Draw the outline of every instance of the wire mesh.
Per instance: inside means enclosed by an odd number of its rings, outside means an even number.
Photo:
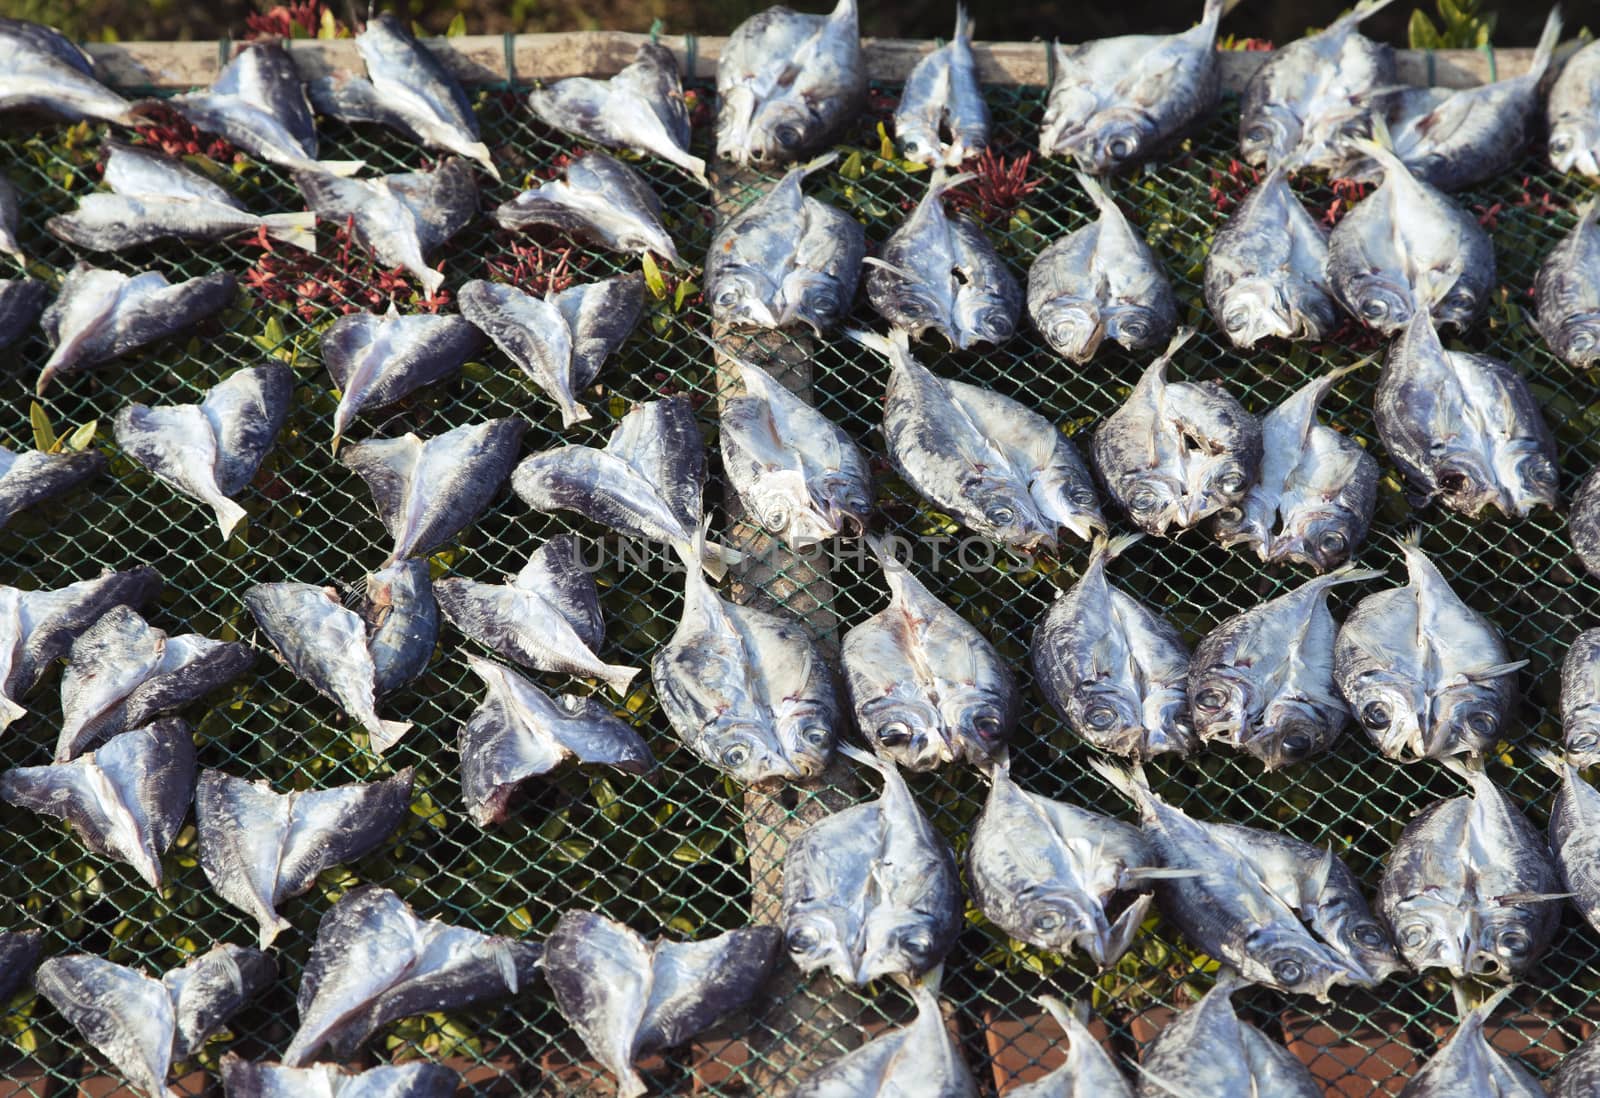
[[[44,404],[58,431],[97,418],[112,473],[65,499],[25,512],[0,533],[1,576],[23,586],[54,586],[139,562],[156,565],[168,584],[151,621],[168,630],[260,641],[240,598],[250,583],[288,579],[356,587],[389,547],[363,484],[329,454],[333,401],[316,334],[343,310],[386,305],[362,294],[369,272],[325,239],[326,266],[289,271],[250,241],[152,246],[118,256],[81,254],[46,234],[43,223],[97,186],[98,128],[5,124],[0,165],[22,194],[23,244],[37,272],[58,278],[77,260],[186,278],[224,268],[244,276],[234,306],[196,330],[55,386]],[[207,1070],[228,1047],[249,1058],[277,1058],[297,1024],[292,1000],[322,911],[356,881],[393,886],[423,914],[502,934],[541,937],[568,906],[593,907],[646,933],[706,935],[746,923],[753,899],[743,795],[678,744],[643,683],[621,709],[643,730],[661,765],[646,777],[568,768],[525,785],[504,825],[480,832],[461,808],[454,736],[481,696],[464,660],[477,646],[447,627],[427,674],[385,701],[384,715],[416,726],[381,762],[336,708],[265,657],[253,675],[191,708],[202,764],[290,789],[363,780],[409,764],[419,771],[413,816],[390,843],[281,907],[295,928],[278,939],[279,980],[197,1058]],[[877,456],[880,527],[915,541],[918,573],[1013,661],[1024,695],[1013,770],[1026,789],[1122,814],[1127,808],[1086,765],[1090,753],[1041,702],[1024,658],[1033,623],[1086,559],[1078,544],[1036,568],[976,556],[934,564],[934,538],[954,532],[887,470],[877,429],[886,370],[877,357],[836,336],[812,352],[813,402]],[[1559,517],[1474,522],[1436,509],[1412,512],[1387,461],[1375,529],[1359,560],[1402,577],[1391,536],[1420,521],[1425,545],[1466,600],[1497,623],[1526,668],[1516,737],[1493,770],[1542,825],[1553,781],[1525,748],[1558,740],[1557,673],[1567,642],[1588,623],[1600,586],[1575,566]],[[985,1095],[1058,1058],[1055,1023],[1038,1021],[1037,994],[1091,998],[1114,1051],[1128,1057],[1206,984],[1205,967],[1169,926],[1155,922],[1112,973],[1018,945],[971,911],[946,968],[943,996]],[[252,942],[252,921],[215,897],[197,863],[192,824],[165,858],[166,883],[154,893],[128,867],[91,856],[59,823],[5,807],[4,926],[45,930],[47,954],[81,950],[162,971],[219,941]],[[1407,815],[1460,786],[1438,766],[1387,762],[1353,729],[1332,753],[1278,775],[1221,750],[1151,768],[1160,792],[1195,815],[1276,828],[1335,848],[1370,890]],[[1179,353],[1175,375],[1219,378],[1260,414],[1311,376],[1378,348],[1353,324],[1324,346],[1232,351],[1203,310],[1199,282],[1209,238],[1250,178],[1231,158],[1236,114],[1232,102],[1169,159],[1112,186],[1165,263],[1197,338]],[[567,442],[598,444],[630,404],[673,392],[689,394],[714,440],[716,368],[695,333],[710,326],[697,286],[678,294],[670,271],[666,290],[585,399],[596,419],[563,432],[553,405],[491,348],[462,373],[351,429],[351,438],[440,430],[498,415],[528,418],[527,453]],[[223,546],[205,507],[178,495],[117,452],[107,426],[122,404],[186,402],[234,369],[274,356],[292,364],[298,380],[292,418],[242,503],[251,514],[246,532]],[[1526,316],[1539,258],[1570,225],[1581,187],[1534,162],[1460,198],[1493,225],[1501,283],[1487,316],[1463,341],[1525,371],[1558,438],[1567,493],[1600,455],[1600,402],[1543,348]],[[1447,987],[1412,975],[1370,993],[1337,993],[1331,1007],[1255,989],[1236,998],[1246,1016],[1300,1051],[1335,1094],[1393,1093],[1456,1021]],[[608,1085],[539,987],[510,1003],[392,1023],[367,1046],[376,1059],[443,1058],[469,1069],[472,1094],[607,1094]],[[611,548],[600,571],[608,662],[644,665],[675,625],[681,581],[662,557],[618,563],[616,538],[572,516],[538,516],[504,490],[489,511],[434,559],[435,571],[496,582],[545,538],[566,529]],[[1109,348],[1083,367],[1064,362],[1029,329],[997,350],[959,354],[928,341],[918,353],[935,371],[1019,398],[1080,437],[1122,401],[1147,358]],[[1162,609],[1193,643],[1220,620],[1302,581],[1193,533],[1140,543],[1112,567],[1115,581]],[[1589,1033],[1599,975],[1596,936],[1569,910],[1553,948],[1489,1029],[1540,1072]],[[877,88],[836,162],[807,188],[857,215],[879,244],[921,195],[926,178],[885,156],[879,126],[893,110],[894,88]],[[647,1068],[655,1093],[761,1094],[763,1050],[798,1040],[743,1012]],[[22,991],[0,1017],[12,1049],[0,1094],[67,1094],[84,1075],[116,1075],[48,1004]],[[1042,246],[1094,216],[1063,164],[1028,164],[1035,187],[1015,207],[981,207],[993,237],[1020,275]],[[513,88],[474,93],[485,136],[508,182],[483,189],[487,211],[577,146],[531,118]],[[499,232],[485,215],[441,252],[449,291],[471,276],[528,280],[562,262],[563,237]],[[887,987],[847,993],[823,979],[774,985],[825,1009],[816,1055],[824,1059],[908,1015],[906,997]],[[710,243],[712,213],[703,190],[662,164],[642,161],[683,255],[693,262]],[[985,792],[977,774],[954,769],[910,778],[924,808],[961,853]],[[431,155],[382,130],[323,123],[323,155],[394,172],[429,164]],[[887,601],[876,567],[847,549],[828,562],[826,607],[847,627]],[[28,700],[34,714],[0,739],[5,767],[47,762],[59,715],[55,675]],[[215,150],[224,181],[257,212],[303,208],[287,174]],[[1041,89],[989,87],[997,151],[1020,157],[1037,134]],[[31,447],[26,395],[49,349],[36,333],[7,355],[5,444]],[[1376,365],[1337,383],[1323,416],[1378,450],[1369,412]],[[638,267],[638,261],[574,246],[564,261],[584,279]],[[1301,184],[1319,215],[1346,201],[1323,184]],[[708,497],[720,530],[722,489],[714,446]],[[697,110],[696,147],[709,155],[709,111]],[[178,1085],[196,1095],[215,1075],[188,1073]],[[863,295],[851,322],[874,325]]]

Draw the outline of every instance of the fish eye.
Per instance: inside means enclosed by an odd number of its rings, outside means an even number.
[[[827,745],[831,737],[830,729],[819,725],[811,725],[801,730],[800,737],[807,743],[816,747],[823,747]]]
[[[795,929],[788,934],[787,941],[787,949],[794,954],[804,954],[812,952],[821,944],[821,936],[815,927],[804,926]]]
[[[1480,711],[1471,714],[1465,719],[1466,728],[1477,737],[1488,737],[1495,734],[1497,727],[1497,719],[1492,713]]]
[[[1290,958],[1286,958],[1274,963],[1271,970],[1274,981],[1281,985],[1288,986],[1300,983],[1306,976],[1305,967],[1300,961]]]
[[[1243,307],[1227,312],[1224,318],[1224,327],[1229,332],[1237,332],[1245,327],[1249,318],[1249,311]]]
[[[1595,348],[1596,342],[1596,337],[1592,331],[1582,330],[1573,335],[1567,343],[1573,352],[1585,353]]]
[[[1374,730],[1383,730],[1391,725],[1392,717],[1389,708],[1386,704],[1380,701],[1373,701],[1364,706],[1361,712],[1362,723],[1368,728]]]
[[[1131,496],[1129,502],[1130,509],[1137,513],[1152,511],[1159,507],[1161,503],[1160,495],[1154,488],[1148,486],[1137,489]]]
[[[1119,325],[1119,331],[1130,338],[1135,339],[1143,339],[1148,335],[1150,328],[1149,324],[1142,318],[1134,317],[1122,321]]]
[[[799,145],[803,138],[801,130],[793,124],[782,124],[775,129],[774,136],[780,145],[787,149],[791,149]]]
[[[1472,308],[1475,303],[1475,295],[1465,287],[1459,287],[1446,295],[1441,305],[1459,308]]]
[[[1220,709],[1226,704],[1226,696],[1223,690],[1215,687],[1211,687],[1201,691],[1194,699],[1194,704],[1197,709],[1212,711]]]
[[[1385,936],[1381,929],[1371,923],[1364,923],[1356,927],[1353,935],[1358,944],[1371,948],[1381,948],[1388,944]]]
[[[1006,505],[998,505],[985,512],[985,519],[991,524],[997,526],[1009,526],[1015,521],[1016,517],[1014,510]]]
[[[909,953],[917,955],[925,955],[933,949],[933,942],[930,936],[924,931],[914,931],[901,936],[900,944],[903,950]]]
[[[1549,486],[1555,485],[1557,481],[1557,474],[1553,465],[1541,455],[1533,455],[1524,464],[1525,472],[1529,479],[1538,484]]]
[[[989,311],[977,325],[993,341],[997,342],[1009,335],[1011,328],[1011,322],[1009,316],[1002,310]]]
[[[1111,140],[1107,146],[1107,150],[1111,156],[1118,158],[1125,158],[1131,156],[1137,149],[1137,142],[1132,136],[1120,135]]]
[[[1068,497],[1073,504],[1082,508],[1092,508],[1096,506],[1097,499],[1093,491],[1087,488],[1079,488],[1069,492]]]
[[[1036,914],[1032,921],[1032,927],[1035,931],[1043,933],[1050,933],[1062,927],[1065,921],[1061,913],[1053,909],[1046,909]]]
[[[1577,752],[1591,752],[1600,746],[1600,735],[1592,732],[1579,732],[1566,737],[1566,745],[1569,750]]]
[[[837,308],[839,303],[837,293],[830,288],[820,287],[812,290],[805,305],[811,311],[817,313],[824,313],[831,312]]]
[[[1361,311],[1364,317],[1374,320],[1382,319],[1389,314],[1389,304],[1380,298],[1368,298],[1361,303]]]
[[[1564,133],[1551,135],[1548,144],[1549,150],[1553,153],[1560,154],[1566,152],[1572,147],[1573,141],[1571,135]]]
[[[731,768],[738,768],[748,761],[751,753],[750,748],[744,744],[736,744],[724,750],[721,756],[721,760],[724,766]]]
[[[1270,139],[1270,133],[1268,129],[1265,125],[1257,125],[1250,128],[1245,136],[1247,140],[1253,142],[1264,142]]]
[[[1057,321],[1051,325],[1048,334],[1049,341],[1054,345],[1070,345],[1076,340],[1078,333],[1078,325],[1067,319]]]
[[[986,714],[976,717],[972,722],[973,728],[982,738],[989,739],[999,738],[1002,731],[1002,725],[999,718],[991,714]]]
[[[1318,546],[1321,552],[1325,555],[1331,557],[1345,552],[1348,546],[1348,539],[1343,532],[1335,530],[1324,533],[1319,539]]]
[[[1532,949],[1532,939],[1522,928],[1512,927],[1502,930],[1496,937],[1496,951],[1515,957],[1527,954]]]
[[[877,739],[883,746],[890,747],[901,746],[910,742],[912,737],[911,729],[905,722],[894,721],[882,726],[877,733]]]
[[[1312,738],[1304,732],[1296,732],[1285,735],[1281,742],[1281,749],[1284,756],[1291,760],[1297,760],[1309,753],[1312,745]]]
[[[728,282],[717,293],[715,300],[717,306],[726,308],[734,305],[746,294],[743,285],[737,282]]]
[[[1400,944],[1405,948],[1414,950],[1423,947],[1432,935],[1426,925],[1419,923],[1413,923],[1402,928],[1399,933]]]
[[[1219,477],[1218,484],[1222,491],[1229,494],[1238,494],[1246,488],[1246,478],[1243,470],[1236,467],[1227,470]]]
[[[1099,704],[1090,707],[1085,714],[1085,721],[1091,728],[1102,731],[1111,728],[1116,724],[1118,717],[1114,708],[1104,704]]]
[[[1458,469],[1446,468],[1439,473],[1437,478],[1441,490],[1449,494],[1458,494],[1467,490],[1470,485],[1470,479],[1466,473]]]

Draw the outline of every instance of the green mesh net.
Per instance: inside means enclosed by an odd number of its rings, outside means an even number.
[[[348,307],[384,308],[367,265],[322,226],[324,263],[303,268],[248,241],[157,246],[118,256],[78,256],[42,228],[96,185],[97,128],[22,129],[6,120],[0,164],[22,194],[24,244],[40,275],[57,278],[77,260],[186,278],[224,268],[242,276],[235,304],[217,319],[94,373],[59,380],[43,404],[57,432],[97,418],[112,473],[66,499],[24,513],[0,533],[0,577],[25,586],[54,586],[139,562],[157,566],[168,584],[150,618],[163,628],[262,643],[240,599],[252,582],[295,580],[357,587],[390,545],[363,484],[328,453],[334,398],[318,356],[318,332]],[[818,807],[815,791],[795,790],[752,818],[743,794],[677,744],[642,678],[625,705],[660,759],[647,777],[569,768],[525,785],[504,825],[481,832],[461,808],[455,737],[482,693],[464,658],[477,647],[448,627],[426,675],[387,700],[384,714],[416,725],[381,762],[334,706],[265,657],[253,676],[191,708],[203,765],[293,788],[338,784],[417,766],[414,815],[389,844],[282,907],[295,928],[278,939],[279,979],[197,1061],[208,1070],[228,1047],[248,1058],[277,1058],[297,1024],[293,999],[321,912],[359,880],[394,887],[424,915],[503,934],[540,938],[569,906],[593,907],[644,932],[697,937],[744,925],[774,888],[767,830]],[[1600,591],[1576,566],[1558,517],[1473,522],[1441,511],[1412,512],[1387,462],[1374,531],[1359,560],[1403,576],[1391,538],[1420,520],[1425,543],[1463,598],[1497,622],[1526,668],[1516,736],[1494,772],[1542,825],[1552,783],[1527,748],[1556,741],[1558,663]],[[986,1095],[1061,1057],[1055,1023],[1038,1020],[1037,994],[1091,999],[1113,1050],[1126,1057],[1208,984],[1208,962],[1156,919],[1114,972],[1018,946],[971,909],[942,986],[965,1053]],[[4,926],[46,931],[46,954],[80,950],[163,971],[218,941],[253,942],[253,922],[215,897],[197,863],[192,824],[165,857],[167,883],[155,894],[128,868],[91,855],[57,822],[5,808]],[[1275,828],[1335,849],[1371,890],[1408,814],[1461,788],[1440,766],[1391,764],[1352,730],[1332,753],[1278,775],[1221,750],[1151,768],[1159,792],[1195,815]],[[716,369],[696,333],[710,326],[697,286],[667,274],[636,332],[585,398],[596,419],[562,432],[553,404],[495,352],[386,413],[364,416],[349,437],[436,432],[496,415],[528,417],[527,453],[566,442],[598,444],[631,403],[687,393],[714,440]],[[1175,157],[1112,186],[1165,263],[1197,338],[1179,353],[1176,374],[1220,378],[1259,414],[1314,375],[1378,349],[1352,324],[1330,345],[1233,352],[1203,310],[1199,281],[1210,236],[1250,178],[1232,159],[1235,111],[1231,102]],[[293,365],[299,382],[292,417],[254,485],[238,498],[251,514],[244,534],[222,546],[209,513],[116,453],[108,422],[122,404],[188,401],[231,371],[271,356]],[[1571,224],[1582,186],[1534,161],[1460,197],[1493,227],[1502,287],[1465,344],[1516,364],[1529,378],[1557,437],[1567,492],[1600,456],[1600,402],[1540,344],[1526,315],[1539,259]],[[780,971],[765,1003],[647,1066],[655,1093],[759,1094],[909,1016],[907,997],[887,986],[856,994]],[[1004,560],[934,561],[918,540],[918,573],[1015,663],[1024,695],[1013,772],[1029,790],[1125,814],[1117,796],[1086,765],[1091,753],[1041,703],[1024,658],[1033,623],[1086,559],[1081,545],[1032,570]],[[1448,987],[1411,976],[1325,1005],[1254,989],[1236,997],[1244,1016],[1295,1047],[1337,1095],[1395,1091],[1456,1020]],[[368,1045],[377,1059],[443,1058],[469,1071],[473,1094],[603,1094],[611,1089],[539,986],[509,1004],[392,1023]],[[644,665],[674,627],[682,582],[661,555],[619,564],[617,539],[574,517],[535,515],[506,489],[478,522],[434,558],[435,570],[495,582],[542,540],[566,529],[609,547],[600,573],[608,662]],[[1113,566],[1114,580],[1160,608],[1194,642],[1219,621],[1303,580],[1194,534],[1140,543]],[[1012,395],[1081,436],[1124,398],[1145,361],[1112,347],[1084,367],[1061,361],[1028,329],[998,350],[955,354],[928,342],[919,354],[934,370]],[[1600,974],[1595,935],[1569,910],[1553,948],[1489,1028],[1538,1071],[1586,1036]],[[893,88],[878,89],[837,162],[807,189],[855,213],[880,243],[921,195],[927,177],[885,158],[879,125],[892,112]],[[547,235],[501,233],[486,214],[442,251],[448,291],[477,276],[537,287],[542,273],[599,278],[640,264]],[[1028,194],[993,172],[978,211],[1019,276],[1043,245],[1094,216],[1066,166],[1025,166]],[[115,1076],[48,1004],[23,991],[0,1014],[9,1049],[0,1094],[68,1094],[84,1075]],[[877,456],[885,364],[839,336],[809,349],[815,404]],[[485,136],[508,182],[484,188],[487,211],[576,145],[531,119],[513,88],[474,93]],[[766,590],[804,610],[820,632],[858,621],[887,601],[876,567],[847,551],[814,575],[808,566]],[[986,790],[975,772],[953,769],[910,779],[925,809],[961,854]],[[685,258],[703,256],[713,229],[706,191],[659,163],[642,161]],[[396,172],[430,164],[430,155],[383,130],[324,124],[322,155]],[[0,738],[0,765],[46,763],[59,717],[55,675],[29,701],[33,715]],[[36,333],[6,354],[5,444],[32,446],[26,396],[49,349]],[[880,527],[914,540],[955,532],[877,461]],[[990,87],[997,152],[1020,158],[1037,135],[1042,90]],[[303,208],[285,172],[225,159],[224,181],[257,212]],[[1377,447],[1369,412],[1376,364],[1337,383],[1323,416]],[[715,458],[707,496],[716,532],[730,535]],[[1320,185],[1303,192],[1317,214],[1347,199]],[[710,155],[709,112],[699,111],[695,151]],[[216,1077],[189,1071],[177,1085],[196,1095]],[[852,322],[875,324],[863,298]]]

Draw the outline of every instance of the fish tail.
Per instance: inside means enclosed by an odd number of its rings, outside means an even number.
[[[853,28],[859,28],[859,16],[857,0],[837,0],[836,6],[829,15],[829,22],[838,21],[846,22]]]
[[[839,743],[836,748],[837,752],[859,763],[870,767],[881,774],[886,773],[890,765],[878,756],[853,745],[845,743]]]
[[[312,211],[297,213],[265,215],[260,219],[268,237],[308,252],[315,253],[317,248],[315,231],[316,217]]]
[[[897,327],[891,329],[887,336],[865,329],[844,329],[843,334],[861,345],[877,352],[893,362],[899,353],[909,353],[909,334],[903,329]]]
[[[1142,532],[1137,531],[1108,538],[1102,535],[1096,537],[1091,547],[1091,561],[1097,560],[1103,563],[1107,563],[1119,557],[1134,544],[1144,539],[1146,535]]]
[[[1563,23],[1559,3],[1551,9],[1538,42],[1527,75],[1535,85],[1540,82],[1550,65],[1555,48],[1559,42]]]
[[[282,917],[275,914],[272,919],[261,924],[259,931],[260,949],[264,951],[270,948],[278,935],[292,928],[292,924]]]
[[[1347,27],[1352,28],[1391,4],[1395,0],[1361,0],[1352,9],[1334,21],[1329,29]]]
[[[224,497],[218,499],[213,506],[222,536],[225,542],[231,538],[238,525],[248,517],[248,513],[243,506],[232,500]]]
[[[619,697],[627,698],[632,680],[638,675],[641,669],[622,665],[604,665],[600,676],[606,683]]]
[[[836,149],[820,155],[798,167],[803,176],[809,175],[830,165],[837,161],[839,155]]]
[[[563,426],[568,428],[578,423],[590,420],[592,416],[588,409],[575,399],[570,399],[559,402]]]
[[[1348,562],[1331,572],[1312,581],[1320,586],[1327,587],[1359,582],[1380,578],[1385,575],[1384,570],[1360,567],[1353,562]]]
[[[315,165],[317,169],[327,174],[338,177],[353,177],[366,167],[366,162],[359,160],[351,160],[349,161],[316,161]]]
[[[367,725],[372,748],[376,753],[381,754],[398,743],[413,726],[410,722],[376,719]]]
[[[1336,368],[1323,376],[1323,380],[1329,384],[1379,361],[1380,356],[1377,352],[1364,356],[1355,362],[1343,367]]]
[[[1564,755],[1544,746],[1537,746],[1530,749],[1530,753],[1533,759],[1557,775],[1565,778],[1567,768],[1569,764]]]
[[[1148,799],[1152,796],[1141,765],[1137,760],[1130,761],[1126,766],[1116,764],[1104,759],[1089,759],[1090,766],[1115,789],[1135,804],[1143,808]]]
[[[1216,36],[1218,26],[1227,6],[1227,0],[1205,0],[1200,26],[1205,29],[1209,37],[1214,40]]]
[[[1104,187],[1093,177],[1081,171],[1074,171],[1074,176],[1080,187],[1088,196],[1097,208],[1103,212],[1114,211],[1120,215],[1120,208],[1117,207]]]
[[[936,168],[930,181],[928,191],[922,202],[933,201],[947,192],[976,178],[978,174],[971,172],[963,172],[952,175],[945,175],[942,168]]]
[[[958,2],[956,9],[955,26],[953,37],[955,41],[965,42],[970,45],[975,28],[975,22],[964,3]]]
[[[1177,329],[1160,357],[1160,361],[1170,361],[1182,347],[1190,341],[1196,334],[1196,328],[1192,326],[1182,326]]]
[[[1391,536],[1392,540],[1403,552],[1409,549],[1420,549],[1422,544],[1423,528],[1420,524],[1415,524],[1401,534]]]
[[[1352,136],[1346,140],[1346,144],[1373,159],[1384,169],[1386,183],[1390,174],[1397,173],[1406,178],[1411,178],[1409,170],[1397,154],[1387,121],[1381,111],[1370,114],[1370,137]]]

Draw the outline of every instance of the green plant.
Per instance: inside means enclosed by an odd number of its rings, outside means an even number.
[[[1476,48],[1489,45],[1498,18],[1496,13],[1482,11],[1482,0],[1435,0],[1441,21],[1438,26],[1420,8],[1413,11],[1408,28],[1409,45],[1415,49]]]

